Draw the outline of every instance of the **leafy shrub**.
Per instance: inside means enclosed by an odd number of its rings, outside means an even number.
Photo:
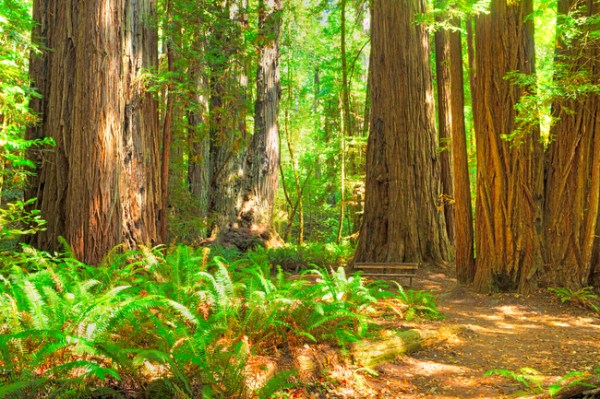
[[[261,263],[269,263],[275,270],[276,266],[281,266],[284,270],[296,272],[317,268],[336,268],[347,263],[353,252],[353,247],[346,243],[342,244],[336,244],[330,243],[326,244],[314,243],[301,245],[287,244],[283,247],[270,249],[258,248],[247,253],[247,258],[257,260]]]
[[[259,389],[249,388],[245,372],[248,362],[252,357],[289,344],[290,336],[298,344],[307,341],[329,341],[343,346],[364,336],[368,332],[370,307],[381,295],[387,295],[380,286],[368,286],[360,276],[347,276],[342,267],[336,270],[323,268],[305,272],[305,278],[290,279],[280,266],[274,276],[263,252],[232,261],[220,256],[208,256],[206,249],[180,246],[172,248],[144,248],[134,251],[115,250],[95,269],[73,259],[67,247],[64,255],[55,257],[32,249],[22,255],[30,259],[10,263],[0,274],[0,395],[23,398],[56,397],[127,396],[126,390],[132,389],[149,397],[176,397],[180,398],[268,396],[286,383],[292,371],[277,373]]]
[[[431,292],[415,290],[405,290],[401,285],[397,284],[398,292],[396,296],[405,306],[405,311],[404,316],[405,320],[410,321],[418,317],[433,319],[441,319],[445,316],[438,310],[434,295]]]
[[[589,309],[600,314],[600,310],[598,302],[600,301],[600,297],[594,293],[593,287],[589,287],[585,287],[577,291],[573,291],[565,287],[561,288],[550,288],[549,290],[555,294],[559,298],[562,303],[570,302]]]
[[[545,391],[552,397],[553,397],[565,388],[576,386],[583,386],[591,388],[598,388],[586,381],[591,377],[590,372],[582,372],[576,371],[570,372],[563,376],[554,383],[548,386],[542,385],[542,381],[540,373],[536,370],[528,367],[520,368],[518,372],[504,369],[496,369],[485,372],[485,376],[496,375],[502,376],[513,380],[522,385],[527,393],[532,394],[539,394]]]

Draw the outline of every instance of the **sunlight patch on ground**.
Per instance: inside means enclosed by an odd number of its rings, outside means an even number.
[[[415,374],[425,375],[429,376],[433,376],[443,374],[463,375],[467,374],[472,373],[472,370],[468,367],[452,365],[431,361],[418,359],[414,358],[407,358],[404,363],[410,363],[415,371]],[[407,377],[413,376],[408,374]]]

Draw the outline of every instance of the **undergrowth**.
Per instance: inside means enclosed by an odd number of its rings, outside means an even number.
[[[578,386],[586,388],[594,389],[598,386],[589,383],[590,379],[596,374],[600,377],[600,367],[595,368],[594,373],[587,372],[573,371],[566,374],[553,383],[548,385],[543,385],[542,374],[538,371],[527,366],[516,371],[501,369],[496,369],[486,372],[484,376],[498,375],[512,380],[520,384],[523,388],[523,394],[528,394],[539,395],[546,392],[551,398],[567,388]]]
[[[266,251],[250,252],[244,256],[217,249],[212,251],[179,246],[171,248],[145,248],[135,251],[116,249],[96,268],[77,261],[67,250],[63,256],[53,256],[28,247],[19,255],[5,258],[0,271],[0,397],[19,398],[153,397],[198,398],[268,397],[289,383],[294,370],[279,370],[265,374],[260,384],[250,381],[248,372],[253,357],[278,353],[291,343],[325,342],[341,347],[367,336],[370,330],[372,306],[378,299],[391,296],[389,287],[379,282],[368,284],[359,275],[347,276],[343,268],[314,267],[291,279],[281,266],[274,267]]]
[[[557,296],[562,303],[569,302],[591,310],[597,313],[600,313],[600,297],[594,291],[593,287],[590,286],[574,291],[564,287],[560,288],[550,288],[549,290]]]

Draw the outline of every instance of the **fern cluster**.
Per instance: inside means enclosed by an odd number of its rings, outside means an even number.
[[[270,265],[257,255],[228,260],[218,255],[209,256],[207,250],[180,246],[167,250],[160,248],[145,248],[135,251],[116,250],[107,256],[102,265],[93,268],[79,262],[69,253],[56,257],[31,249],[17,261],[13,258],[0,269],[0,397],[38,398],[49,397],[126,397],[133,396],[190,398],[209,397],[268,397],[288,380],[292,371],[282,371],[273,375],[261,388],[250,387],[245,370],[250,357],[280,349],[289,344],[290,337],[295,342],[326,341],[343,346],[364,336],[368,332],[370,306],[381,296],[389,295],[380,285],[368,286],[360,276],[346,276],[343,267],[337,270],[322,268],[305,272],[304,277],[292,279],[280,268],[273,276]]]

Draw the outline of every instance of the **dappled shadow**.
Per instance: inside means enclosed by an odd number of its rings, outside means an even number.
[[[372,384],[389,387],[389,393],[381,397],[399,398],[503,398],[522,390],[523,386],[509,379],[496,376],[483,376],[487,371],[497,369],[511,370],[519,373],[522,368],[529,368],[542,385],[551,384],[570,371],[590,371],[600,363],[600,319],[586,310],[560,303],[554,296],[542,292],[526,296],[514,294],[481,295],[457,285],[455,280],[438,271],[421,270],[413,288],[432,291],[436,294],[440,309],[447,317],[441,324],[460,325],[465,327],[456,338],[439,347],[416,353],[411,357],[405,357],[392,364],[382,365],[379,370],[382,379],[373,379]]]

